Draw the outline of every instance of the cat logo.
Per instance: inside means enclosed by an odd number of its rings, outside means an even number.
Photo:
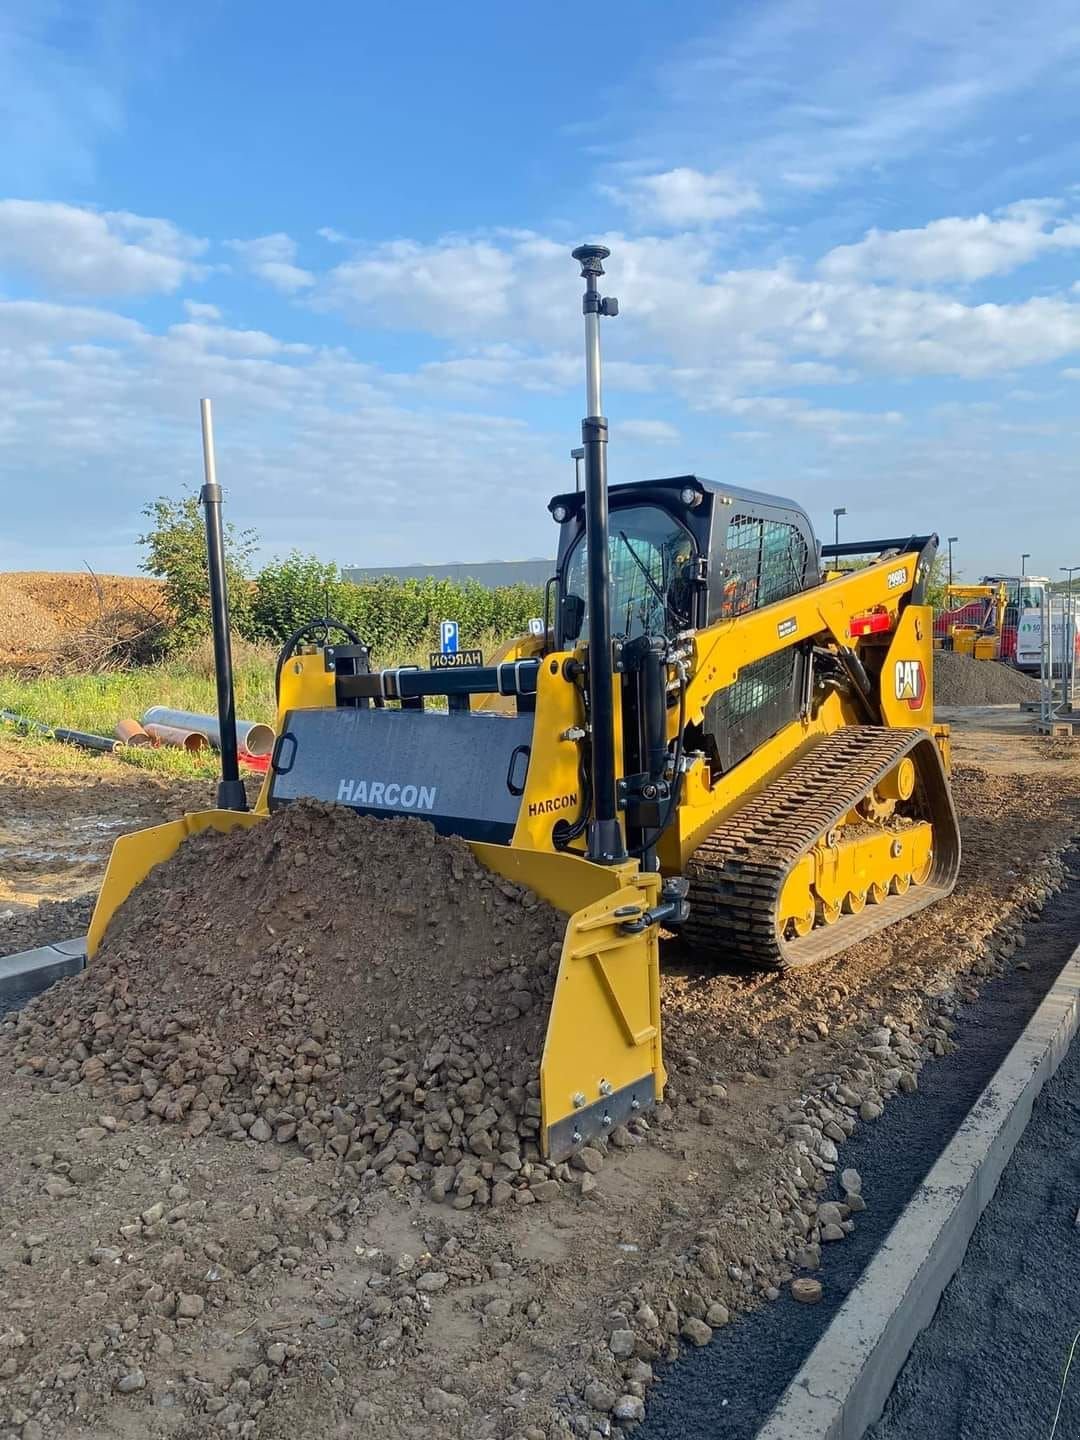
[[[920,709],[923,705],[926,692],[926,679],[923,664],[918,660],[898,660],[895,664],[895,693],[897,700],[905,702],[912,709]]]

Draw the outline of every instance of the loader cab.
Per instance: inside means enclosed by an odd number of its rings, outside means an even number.
[[[675,637],[780,601],[820,582],[818,548],[807,514],[790,501],[689,475],[609,487],[609,542],[613,637],[629,641],[647,633]],[[805,657],[795,648],[745,666],[734,684],[717,693],[709,704],[699,740],[715,773],[726,772],[798,714]],[[556,495],[548,507],[560,528],[555,636],[558,649],[573,649],[587,632],[586,543],[583,493]]]

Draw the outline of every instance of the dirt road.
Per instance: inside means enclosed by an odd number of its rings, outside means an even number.
[[[665,1049],[672,1078],[659,1116],[634,1123],[596,1175],[588,1197],[561,1183],[541,1203],[480,1210],[437,1203],[414,1186],[280,1144],[135,1120],[95,1069],[74,1087],[58,1072],[15,1075],[0,1055],[0,1128],[10,1146],[0,1267],[0,1306],[10,1318],[0,1348],[0,1427],[33,1436],[345,1436],[538,1440],[615,1435],[641,1417],[656,1362],[712,1340],[745,1309],[769,1302],[794,1275],[814,1273],[822,1248],[857,1225],[860,1207],[818,1208],[856,1127],[873,1122],[897,1092],[917,1086],[920,1068],[964,1041],[954,1022],[958,996],[974,996],[982,977],[1023,962],[1023,926],[1062,882],[1061,852],[1080,827],[1080,758],[984,715],[958,717],[956,792],[966,852],[960,885],[947,902],[805,976],[747,978],[689,967],[672,952],[664,979]]]

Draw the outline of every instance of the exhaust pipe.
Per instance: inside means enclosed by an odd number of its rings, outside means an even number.
[[[239,775],[238,751],[223,533],[221,514],[222,492],[216,480],[211,401],[205,397],[200,401],[201,411],[205,480],[199,496],[205,512],[208,571],[220,739],[221,775],[217,796],[218,808],[239,811],[247,811],[246,793]]]
[[[618,300],[599,296],[598,280],[604,273],[602,262],[611,254],[606,246],[584,244],[572,252],[586,282],[584,298],[587,415],[582,422],[582,447],[584,451],[588,618],[588,684],[590,707],[593,813],[587,832],[587,858],[595,863],[611,865],[627,858],[618,815],[615,765],[614,676],[610,607],[610,574],[606,458],[607,422],[602,414],[599,318],[618,315]]]

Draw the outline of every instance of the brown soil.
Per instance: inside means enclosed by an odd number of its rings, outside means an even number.
[[[662,1111],[626,1131],[588,1187],[558,1179],[531,1204],[438,1203],[404,1166],[398,1178],[325,1143],[325,1117],[310,1113],[320,1138],[302,1155],[294,1137],[279,1144],[253,1139],[252,1124],[200,1134],[121,1107],[113,1079],[96,1066],[80,1020],[56,1074],[0,1079],[0,1131],[8,1140],[0,1292],[7,1328],[0,1342],[0,1428],[37,1422],[48,1436],[188,1437],[225,1434],[297,1440],[326,1436],[543,1440],[615,1434],[638,1413],[657,1359],[712,1336],[739,1310],[762,1302],[858,1220],[858,1206],[818,1207],[845,1136],[916,1080],[921,1066],[964,1040],[953,1019],[957,998],[973,994],[981,976],[1022,960],[1023,925],[1062,881],[1061,851],[1080,826],[1080,761],[1051,754],[1019,730],[995,732],[993,769],[978,765],[986,716],[957,734],[956,797],[966,844],[961,882],[952,898],[810,973],[780,978],[708,973],[668,953],[663,995],[670,1082]],[[398,1058],[380,1053],[382,1108],[410,1092]],[[204,1005],[200,1032],[231,1020],[223,982],[220,1020],[194,980],[184,982],[183,1003]],[[139,1071],[145,1102],[161,1088],[156,1052]],[[300,867],[297,889],[275,902],[287,913],[319,879]],[[378,936],[415,927],[416,917],[394,918],[384,905]],[[161,1045],[186,1055],[191,1022],[179,1023]],[[393,867],[394,879],[418,876],[415,853]],[[431,945],[426,977],[442,975],[439,947]],[[253,912],[265,897],[254,874],[247,883]],[[415,1009],[433,1003],[432,986],[416,985]],[[338,903],[371,905],[361,885]],[[287,1048],[293,1028],[287,1015],[279,1037]],[[266,969],[249,991],[274,980]]]
[[[162,582],[146,577],[98,576],[85,572],[11,572],[0,574],[0,668],[37,667],[47,662],[74,637],[93,632],[103,617],[140,617],[144,623],[165,613]]]
[[[936,651],[934,655],[934,700],[939,706],[1005,705],[1036,698],[1039,694],[1039,680],[1000,662],[981,660],[952,652]]]
[[[355,1183],[368,1168],[391,1183],[415,1180],[465,1207],[504,1202],[552,1181],[552,1167],[540,1164],[538,1063],[566,920],[524,890],[482,868],[465,842],[437,837],[431,825],[414,819],[374,820],[335,806],[304,801],[276,814],[251,832],[196,835],[149,877],[117,916],[91,966],[0,1026],[0,1054],[12,1051],[22,1072],[69,1084],[90,1080],[106,1085],[131,1123],[151,1117],[183,1123],[195,1136],[213,1127],[225,1135],[296,1142],[310,1159],[329,1153]]]
[[[63,769],[42,757],[39,747],[10,735],[0,735],[0,955],[22,947],[20,942],[6,943],[3,916],[21,914],[45,898],[60,900],[95,892],[103,875],[113,840],[129,830],[156,824],[213,803],[214,783],[206,780],[179,781],[162,778],[126,765],[110,756],[65,750]]]

